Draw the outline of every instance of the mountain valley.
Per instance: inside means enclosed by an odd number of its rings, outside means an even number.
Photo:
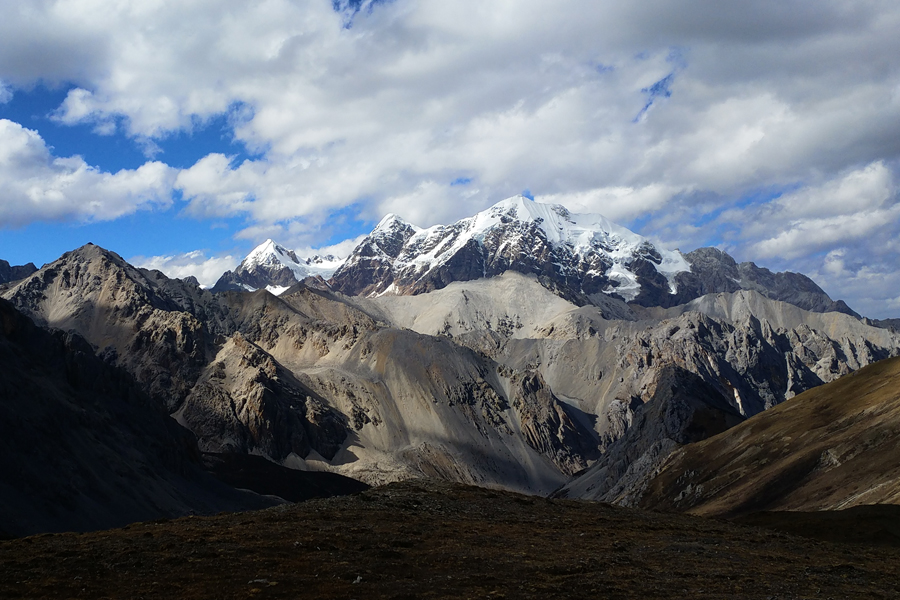
[[[151,404],[191,433],[183,456],[248,456],[297,473],[342,475],[372,486],[422,477],[526,493],[650,506],[665,475],[694,448],[742,430],[784,403],[870,365],[900,355],[900,333],[862,318],[801,274],[771,272],[708,247],[685,254],[667,250],[597,215],[581,215],[516,197],[453,225],[420,229],[394,216],[386,217],[343,262],[333,257],[306,259],[269,240],[211,289],[131,265],[113,252],[89,244],[6,284],[0,295],[39,327],[83,338],[99,364],[128,376]],[[250,494],[244,506],[275,500]],[[183,511],[210,512],[212,505],[196,504]],[[273,486],[245,486],[264,494]]]

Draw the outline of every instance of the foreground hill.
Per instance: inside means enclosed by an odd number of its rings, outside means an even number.
[[[649,486],[641,502],[644,507],[677,510],[706,515],[733,515],[762,510],[821,510],[838,509],[867,504],[900,504],[900,396],[900,358],[891,358],[868,366],[829,384],[808,391],[721,434],[677,451]]]
[[[123,529],[83,535],[61,534],[0,543],[0,597],[243,598],[391,599],[470,598],[546,599],[551,598],[711,598],[750,599],[787,598],[892,598],[899,594],[900,550],[891,547],[843,546],[691,516],[654,513],[594,503],[542,499],[498,491],[434,482],[410,482],[377,488],[356,496],[282,506],[258,512],[137,524]]]

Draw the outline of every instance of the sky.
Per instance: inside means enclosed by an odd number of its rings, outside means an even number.
[[[389,211],[421,226],[454,222],[519,192],[581,212],[599,213],[672,249],[718,246],[740,261],[808,274],[833,297],[874,318],[900,317],[900,5],[894,0],[603,1],[585,0],[284,0],[236,1],[0,0],[0,257],[14,264],[50,262],[86,242],[99,244],[138,264],[178,277],[193,275],[209,286],[266,237],[305,253],[345,253]]]

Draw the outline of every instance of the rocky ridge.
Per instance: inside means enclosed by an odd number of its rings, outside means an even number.
[[[346,296],[325,286],[296,285],[277,297],[266,291],[210,293],[190,281],[170,280],[160,273],[132,267],[115,254],[90,245],[67,254],[3,293],[40,324],[82,334],[104,360],[130,371],[152,396],[197,435],[204,451],[254,453],[295,469],[328,470],[375,484],[422,475],[545,494],[569,483],[574,473],[584,472],[564,493],[630,502],[674,449],[780,403],[794,395],[900,351],[900,336],[839,312],[814,313],[751,291],[710,294],[676,307],[644,307],[601,293],[602,303],[578,305],[548,289],[542,276],[508,270],[495,278],[453,282],[418,295]]]
[[[32,262],[25,265],[11,266],[10,263],[4,260],[0,260],[0,284],[4,284],[17,281],[26,277],[37,271],[37,267]]]
[[[546,205],[518,196],[500,202],[480,213],[451,225],[420,229],[393,215],[386,216],[368,237],[361,242],[331,280],[333,289],[349,295],[418,294],[442,288],[451,282],[493,277],[510,270],[537,276],[545,286],[567,299],[588,302],[591,295],[604,294],[638,302],[649,295],[669,294],[674,290],[671,281],[674,274],[690,268],[679,253],[658,249],[648,240],[598,215],[575,215],[560,205]]]
[[[705,295],[725,292],[730,293],[746,290],[754,291],[770,299],[785,302],[812,312],[840,312],[862,318],[841,300],[833,301],[813,280],[802,274],[790,272],[774,273],[751,262],[738,263],[724,251],[708,247],[695,250],[684,255],[685,259],[691,266],[690,272],[678,273],[675,278],[678,291],[671,305],[684,304]]]
[[[104,358],[128,370],[199,437],[204,450],[253,452],[295,468],[332,470],[375,482],[433,473],[462,481],[500,484],[516,489],[547,492],[563,483],[570,474],[585,467],[595,453],[594,434],[573,418],[539,375],[509,370],[450,340],[398,329],[374,318],[334,294],[299,286],[279,299],[267,292],[211,294],[190,284],[132,267],[113,254],[91,245],[68,254],[8,291],[6,296],[44,325],[81,332]]]

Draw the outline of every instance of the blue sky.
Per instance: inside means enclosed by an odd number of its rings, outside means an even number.
[[[8,1],[0,27],[0,259],[41,264],[89,241],[175,276],[195,274],[207,284],[268,236],[302,252],[347,252],[387,211],[423,226],[452,222],[525,190],[539,202],[560,202],[574,212],[598,212],[674,249],[716,244],[740,260],[807,273],[835,297],[872,316],[900,316],[900,203],[898,199],[900,131],[900,6],[885,0],[796,1],[789,6],[761,1],[722,6],[702,1],[651,3],[525,0],[515,6],[480,2],[279,0],[262,3],[201,0],[183,5],[125,4],[104,0],[19,3]]]
[[[0,236],[0,256],[15,265],[33,261],[38,265],[51,262],[65,252],[90,242],[109,248],[126,256],[182,253],[201,248],[217,252],[239,251],[245,245],[238,245],[230,236],[242,226],[242,217],[200,221],[182,216],[177,203],[169,209],[136,213],[109,221],[91,222],[71,221],[51,222],[36,220],[23,226],[5,229]],[[0,118],[14,121],[29,129],[37,130],[55,156],[64,157],[80,154],[89,165],[108,172],[138,168],[148,160],[141,145],[118,128],[112,134],[98,135],[93,124],[64,125],[53,119],[53,115],[73,86],[58,86],[50,90],[42,84],[28,89],[15,91],[10,101],[0,105]],[[242,144],[235,141],[225,115],[220,115],[196,126],[190,132],[180,131],[154,142],[162,149],[155,156],[173,167],[188,167],[211,152],[219,152],[243,158],[249,157]]]

